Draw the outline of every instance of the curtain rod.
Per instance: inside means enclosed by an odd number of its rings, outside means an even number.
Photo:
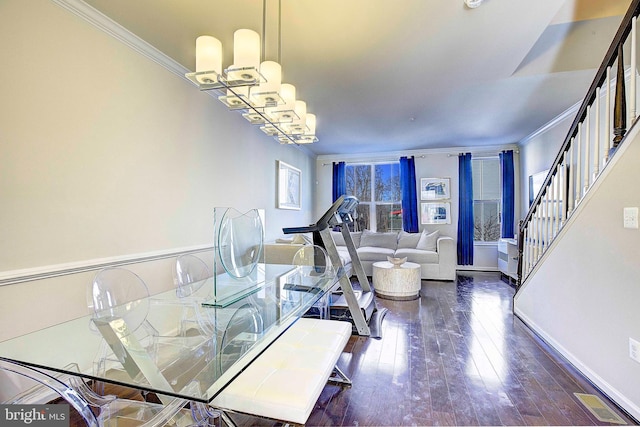
[[[393,161],[398,160],[400,156],[396,157],[380,158],[369,160],[357,160],[349,163],[371,163],[389,161]],[[471,151],[472,156],[481,157],[497,156],[500,152],[508,150],[500,150],[493,152],[475,152]],[[457,153],[434,153],[431,155],[440,155],[445,154],[449,157],[456,157],[464,153],[461,152]],[[425,158],[430,155],[421,154],[421,155],[408,156],[406,157]],[[322,163],[321,166],[329,166],[333,164],[332,162],[328,163]],[[519,154],[519,150],[514,149],[512,150],[515,154]]]
[[[496,152],[472,152],[471,150],[472,158],[473,156],[480,157],[485,157],[496,156],[501,152],[506,151],[510,151],[508,150],[500,150]],[[451,153],[447,154],[448,157],[456,157],[460,155],[461,154],[466,154],[463,152],[461,152],[457,154]],[[519,150],[512,150],[515,154],[519,154]]]

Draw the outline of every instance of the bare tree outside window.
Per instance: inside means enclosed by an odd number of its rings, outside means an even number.
[[[501,196],[500,167],[499,158],[494,158],[472,159],[473,187],[474,209],[474,240],[482,242],[494,242],[500,240],[501,228]]]
[[[401,191],[399,171],[399,163],[386,163],[384,164],[359,164],[347,165],[346,171],[347,185],[347,195],[352,195],[358,198],[360,203],[357,209],[357,217],[355,221],[356,230],[371,229],[379,231],[401,230],[402,226]]]
[[[498,203],[494,201],[476,201],[474,204],[474,240],[490,242],[499,240],[501,236],[500,217],[498,207]]]
[[[346,169],[346,189],[347,195],[355,196],[360,202],[371,202],[371,184],[372,180],[371,173],[371,165],[348,165]]]

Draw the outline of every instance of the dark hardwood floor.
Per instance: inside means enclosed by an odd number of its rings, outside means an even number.
[[[353,381],[353,388],[341,390],[338,386],[327,385],[308,421],[307,426],[419,426],[442,425],[611,425],[599,421],[580,403],[573,393],[597,394],[628,424],[636,423],[620,411],[576,371],[533,334],[512,312],[513,288],[501,280],[499,273],[470,273],[458,275],[457,282],[422,281],[421,298],[411,301],[391,301],[378,298],[378,304],[389,309],[382,324],[382,339],[375,339],[352,336],[338,364]],[[275,425],[257,419],[243,418],[236,415],[234,419],[245,425]]]
[[[629,425],[637,423],[622,412],[515,317],[512,308],[513,288],[501,280],[499,273],[478,273],[458,274],[457,282],[422,281],[421,298],[410,301],[392,301],[378,298],[378,305],[389,309],[382,323],[382,339],[352,336],[337,365],[353,380],[353,387],[346,389],[331,385],[325,387],[306,426],[417,426],[448,425],[452,426],[489,425],[612,425],[599,421],[579,402],[574,393],[596,394]],[[279,424],[234,413],[231,418],[240,426],[275,426]]]

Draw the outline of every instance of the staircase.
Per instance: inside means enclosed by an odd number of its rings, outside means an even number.
[[[627,131],[637,122],[637,47],[637,18],[640,13],[640,0],[633,0],[611,44],[590,88],[548,173],[537,196],[519,227],[518,252],[519,257],[517,291],[521,288],[534,273],[575,213],[579,211],[582,202],[624,142]]]

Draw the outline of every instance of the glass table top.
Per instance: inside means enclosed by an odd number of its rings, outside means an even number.
[[[96,319],[89,315],[5,341],[0,342],[0,358],[18,362],[31,366],[65,373],[79,374],[67,371],[69,363],[78,363],[83,377],[201,402],[210,402],[243,370],[326,293],[338,283],[342,270],[321,274],[314,274],[314,267],[258,264],[252,279],[217,276],[215,280],[209,279],[199,288],[199,293],[180,299],[174,290],[149,297],[149,309],[143,325],[131,331],[122,317]]]

